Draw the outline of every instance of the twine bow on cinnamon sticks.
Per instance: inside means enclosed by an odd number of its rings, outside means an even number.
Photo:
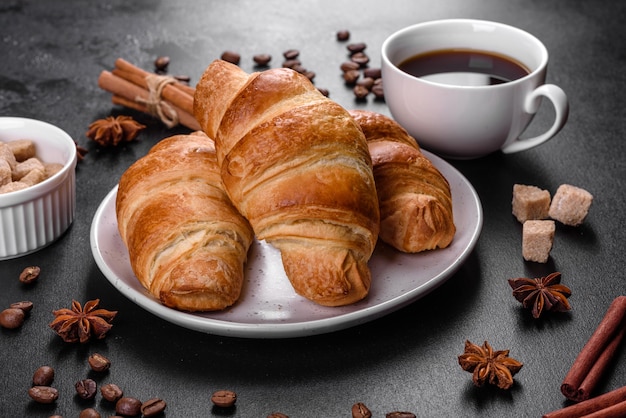
[[[112,103],[140,111],[157,117],[169,128],[181,124],[193,130],[200,130],[200,126],[193,116],[193,97],[195,89],[182,83],[170,76],[149,73],[120,58],[115,61],[115,68],[111,71],[102,71],[98,79],[98,84],[100,88],[113,94]]]

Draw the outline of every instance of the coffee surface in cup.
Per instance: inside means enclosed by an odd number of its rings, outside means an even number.
[[[468,49],[444,49],[417,54],[401,62],[398,68],[413,76],[437,83],[459,86],[480,86],[495,85],[505,83],[522,78],[530,73],[529,69],[517,60],[504,55],[491,52]]]

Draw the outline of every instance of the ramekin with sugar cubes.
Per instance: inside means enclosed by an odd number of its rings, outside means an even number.
[[[75,169],[77,161],[76,145],[71,136],[61,129],[48,123],[32,119],[15,117],[0,117],[0,184],[0,233],[0,260],[19,257],[36,251],[52,243],[65,233],[74,220],[75,214]],[[11,171],[11,179],[8,178],[7,170]],[[33,142],[29,147],[28,141]]]

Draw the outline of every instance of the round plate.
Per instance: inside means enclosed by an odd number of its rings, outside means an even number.
[[[127,250],[118,233],[115,209],[117,187],[110,191],[98,208],[91,227],[91,246],[96,263],[105,276],[118,290],[132,301],[152,313],[168,321],[186,328],[218,335],[253,338],[284,338],[319,334],[339,330],[372,320],[394,311],[420,298],[444,282],[462,265],[473,249],[481,232],[483,219],[482,209],[478,196],[469,181],[451,165],[427,151],[422,151],[451,183],[454,219],[457,230],[450,247],[416,254],[405,254],[379,242],[370,261],[372,283],[369,295],[362,301],[344,307],[324,307],[307,300],[295,293],[284,272],[279,252],[266,242],[255,240],[250,249],[246,266],[246,277],[240,300],[233,306],[221,312],[193,313],[178,311],[164,306],[139,283],[130,266]]]

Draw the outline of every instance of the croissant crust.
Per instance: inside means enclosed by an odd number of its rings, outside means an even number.
[[[280,250],[285,271],[296,292],[322,305],[336,306],[352,303],[365,297],[370,289],[371,275],[367,265],[377,241],[380,217],[371,160],[364,134],[345,109],[322,95],[306,77],[290,69],[280,68],[249,74],[234,65],[218,60],[208,67],[197,85],[194,101],[194,113],[202,128],[209,135],[214,135],[223,184],[233,203],[250,222],[258,239],[266,240]]]
[[[153,147],[148,154],[134,163],[121,177],[116,202],[116,211],[120,235],[128,248],[130,262],[135,274],[144,287],[167,306],[187,311],[207,311],[223,309],[235,303],[241,294],[244,274],[243,267],[253,236],[251,227],[230,202],[222,187],[213,141],[200,131],[189,135],[178,135],[163,140]]]
[[[453,217],[452,198],[449,183],[430,161],[421,151],[416,141],[394,120],[379,113],[362,110],[354,110],[349,112],[360,126],[366,136],[372,160],[380,207],[381,227],[379,235],[381,240],[401,251],[411,253],[447,247],[452,241],[456,231]]]

